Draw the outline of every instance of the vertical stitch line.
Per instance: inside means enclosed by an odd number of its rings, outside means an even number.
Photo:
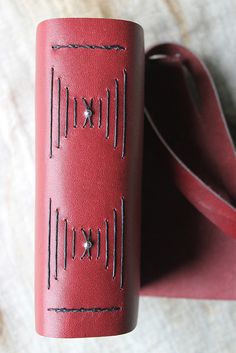
[[[97,232],[97,260],[100,256],[100,229],[98,229]]]
[[[58,131],[57,142],[57,148],[60,148],[60,112],[61,96],[61,80],[62,79],[58,78],[58,129],[57,133]]]
[[[59,228],[58,230],[59,218],[59,211],[60,210],[56,209],[56,231],[55,248],[55,280],[59,279],[58,278],[58,234]]]
[[[89,230],[88,241],[92,242],[92,234],[91,227]],[[89,259],[91,259],[91,250],[89,247],[87,250]]]
[[[68,120],[69,116],[68,118],[69,112],[69,90],[67,86],[66,88],[66,112],[65,127],[65,136],[67,139],[68,133]]]
[[[49,311],[53,311],[57,313],[70,313],[68,312],[75,313],[81,313],[88,312],[92,313],[103,312],[110,312],[122,310],[122,307],[118,307],[112,306],[114,307],[97,307],[83,308],[85,307],[77,308],[64,308],[66,307],[58,308],[50,308],[46,309]]]
[[[119,95],[118,88],[118,81],[119,80],[115,79],[115,118],[114,135],[114,148],[118,147],[117,146],[117,139],[118,123],[118,110],[119,100],[118,93]]]
[[[123,74],[124,85],[123,94],[123,134],[122,151],[122,158],[124,158],[126,152],[125,147],[126,149],[126,123],[127,105],[127,73],[126,69],[124,69]]]
[[[125,228],[125,209],[124,198],[122,195],[121,202],[121,265],[120,282],[120,288],[123,288],[124,282],[124,246]]]
[[[53,90],[54,74],[54,69],[52,66],[51,71],[51,79],[50,96],[50,158],[52,158],[52,141],[53,119]]]
[[[105,268],[108,268],[109,254],[109,247],[108,232],[108,220],[105,220]]]
[[[81,230],[85,243],[87,240],[87,236],[85,231],[82,227]],[[83,259],[87,252],[86,248],[84,248],[84,251],[80,258]]]
[[[85,243],[87,241],[87,237],[86,232],[83,227],[82,229],[81,227],[82,234],[84,238]]]
[[[99,113],[98,124],[98,128],[101,128],[101,124],[102,114],[102,100],[103,99],[99,98]]]
[[[78,127],[77,126],[77,100],[78,99],[74,98],[74,128]]]
[[[73,227],[72,234],[72,258],[75,259],[76,244],[76,231]]]
[[[106,99],[106,104],[107,102],[106,109],[106,133],[105,137],[108,138],[109,136],[109,127],[110,111],[110,90],[108,89],[105,91],[107,92]]]
[[[68,224],[67,219],[65,219],[64,222],[64,270],[66,270],[67,266],[67,240]]]
[[[50,262],[51,264],[51,198],[49,198],[49,210],[48,227],[48,289],[50,289],[50,285],[51,271]]]
[[[114,230],[113,228],[114,235],[113,233],[114,237],[113,252],[113,273],[112,277],[114,278],[116,275],[116,261],[117,245],[117,213],[115,208],[113,211],[113,222]]]

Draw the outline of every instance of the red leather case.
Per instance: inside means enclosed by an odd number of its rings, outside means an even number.
[[[36,103],[36,232],[35,255],[35,297],[36,329],[39,334],[52,337],[81,337],[114,335],[128,332],[135,327],[137,319],[139,289],[141,178],[142,155],[144,64],[143,29],[135,23],[121,20],[105,19],[71,18],[46,20],[38,25],[37,36]]]

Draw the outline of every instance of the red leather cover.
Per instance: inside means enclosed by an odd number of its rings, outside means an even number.
[[[210,73],[200,59],[185,47],[172,43],[164,43],[151,48],[146,54],[145,96],[146,120],[144,132],[143,217],[142,240],[142,295],[155,295],[173,297],[219,299],[236,299],[236,207],[236,165],[235,150]],[[149,243],[155,251],[155,255],[151,253],[144,236],[149,233]]]
[[[36,329],[39,334],[52,337],[79,337],[100,336],[121,334],[131,330],[136,326],[139,294],[140,224],[143,117],[144,59],[143,29],[135,23],[121,20],[105,19],[71,18],[47,20],[39,24],[37,32],[36,99],[36,232],[35,255],[35,295]]]

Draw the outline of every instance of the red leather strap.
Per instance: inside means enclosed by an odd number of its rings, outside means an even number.
[[[159,79],[158,76],[152,79],[152,84],[146,84],[146,103],[145,114],[161,143],[163,148],[162,152],[164,157],[168,162],[171,169],[171,176],[179,189],[192,204],[203,214],[223,231],[228,236],[236,240],[236,211],[232,200],[236,201],[236,166],[235,151],[212,79],[205,65],[192,53],[181,45],[168,43],[159,45],[149,50],[146,54],[146,69],[150,65],[160,66],[160,70],[164,71],[173,68],[179,72],[180,80],[184,79],[186,68],[192,76],[196,85],[198,97],[198,106],[195,106],[191,119],[191,124],[194,124],[194,131],[193,138],[195,145],[202,154],[196,155],[191,155],[188,150],[190,146],[182,141],[183,146],[179,149],[180,153],[175,148],[175,144],[168,140],[168,128],[165,129],[165,124],[170,122],[162,122],[162,132],[159,128],[158,122],[159,118],[158,113],[149,112],[149,105],[151,96],[149,91],[154,89],[154,82]],[[205,159],[214,177],[213,179],[207,178],[207,170],[202,167],[197,166],[191,167],[191,159],[195,158]],[[186,102],[190,100],[189,93],[187,93],[187,87],[183,81],[183,90],[186,95]],[[156,102],[161,101],[161,97],[156,96]],[[179,84],[173,77],[173,85]],[[173,114],[173,124],[176,117]],[[151,116],[155,117],[155,122]]]

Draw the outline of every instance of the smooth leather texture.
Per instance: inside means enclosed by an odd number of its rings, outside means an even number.
[[[115,335],[130,331],[135,327],[137,319],[140,278],[141,175],[142,161],[144,74],[144,55],[143,30],[139,25],[129,21],[106,19],[69,18],[47,20],[39,24],[37,31],[36,96],[36,215],[35,272],[35,302],[36,330],[41,335],[64,338]]]
[[[146,54],[145,102],[147,121],[145,122],[143,183],[142,272],[142,295],[156,295],[174,297],[220,299],[236,299],[236,285],[235,281],[236,269],[236,211],[235,207],[236,193],[236,166],[235,151],[211,76],[202,61],[183,46],[172,43],[165,43],[152,48]],[[150,250],[145,247],[144,234],[150,234],[149,241],[155,250],[155,256],[150,256]]]
[[[236,170],[235,151],[210,73],[198,57],[181,45],[167,43],[156,46],[146,52],[144,148],[143,143],[143,75],[144,63],[143,32],[140,26],[128,21],[100,19],[56,19],[42,22],[38,27],[37,40],[36,111],[36,240],[35,249],[35,293],[36,331],[43,335],[53,337],[84,337],[120,334],[131,330],[136,326],[139,295],[209,299],[236,299],[236,212],[235,208],[236,190]],[[142,219],[141,290],[139,284],[140,223]],[[124,231],[124,250],[122,259],[122,226]],[[100,229],[100,254],[98,255],[98,231]],[[90,252],[84,249],[84,243],[92,245]],[[109,109],[109,128],[106,120]],[[122,276],[125,285],[120,288]],[[141,173],[143,182],[140,194]],[[126,85],[124,79],[124,68],[126,72]],[[142,199],[142,214],[139,208]]]

